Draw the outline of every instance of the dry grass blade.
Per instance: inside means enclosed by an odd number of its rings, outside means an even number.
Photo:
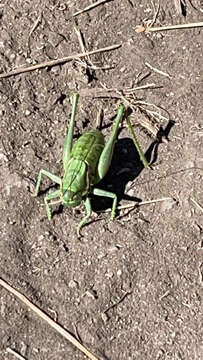
[[[158,2],[157,9],[155,9],[155,5],[153,1],[151,1],[153,7],[154,13],[154,15],[152,21],[150,23],[150,27],[153,26],[157,19],[160,9],[160,2]]]
[[[147,28],[146,30],[150,32],[157,31],[175,30],[178,29],[187,29],[192,28],[203,27],[203,22],[199,22],[197,23],[180,24],[178,25],[172,25],[160,27]]]
[[[24,357],[12,349],[11,348],[7,348],[6,351],[11,354],[15,356],[17,359],[22,360],[26,360],[25,357]]]
[[[203,207],[193,198],[191,198],[192,203],[202,212],[203,212]]]
[[[167,73],[162,71],[154,67],[147,62],[145,62],[145,64],[147,67],[155,72],[160,74],[161,75],[165,76],[169,78],[172,77]]]
[[[132,209],[136,207],[141,207],[139,206],[147,205],[151,204],[165,201],[174,200],[173,198],[167,197],[166,198],[162,198],[153,200],[143,201],[139,203],[134,204],[130,204],[119,206],[118,205],[117,210]],[[111,209],[108,209],[99,211],[97,212],[105,212],[103,213],[111,212]]]
[[[73,14],[73,17],[77,16],[83,13],[93,9],[94,8],[98,6],[107,2],[111,1],[113,0],[100,0],[88,6],[82,10],[78,11],[77,12]]]
[[[73,55],[54,60],[48,61],[28,67],[15,69],[7,73],[4,73],[0,74],[0,79],[16,75],[27,72],[30,72],[35,70],[53,66],[63,64],[70,61],[79,59],[83,57],[103,52],[111,51],[117,49],[122,46],[120,45],[122,44],[118,44],[110,46],[107,47],[94,50],[88,52],[80,53]]]
[[[87,51],[87,50],[85,46],[84,38],[81,31],[80,31],[75,25],[74,30],[77,36],[78,40],[82,53],[88,52]],[[92,67],[93,65],[93,63],[91,61],[90,56],[87,56],[87,57],[89,64],[91,64]],[[86,61],[85,63],[85,67],[88,67],[88,65]]]
[[[139,109],[141,115],[139,119],[139,124],[150,133],[153,137],[155,139],[157,138],[158,130],[159,132],[159,127],[158,125],[153,123],[147,115],[145,111],[142,111],[142,109]],[[164,139],[163,139],[161,140],[167,143],[168,142]]]
[[[81,61],[80,65],[84,66],[86,68],[90,68],[94,70],[101,70],[99,69],[106,70],[113,68],[110,66],[99,67],[95,66],[91,60],[90,56],[88,54],[87,59],[88,60],[83,63]],[[84,36],[83,35],[81,31],[80,31],[75,25],[74,30],[78,38],[79,43],[82,53],[86,53],[87,51],[85,44]]]
[[[37,19],[33,25],[29,33],[28,38],[27,45],[28,43],[28,47],[30,50],[30,40],[31,36],[35,30],[36,30],[38,26],[42,21],[42,11],[41,11]]]
[[[140,100],[137,100],[134,93],[138,90],[151,89],[158,87],[154,84],[148,84],[141,86],[131,88],[127,88],[119,90],[115,88],[107,88],[103,83],[101,88],[91,88],[93,89],[85,88],[80,90],[80,96],[84,97],[103,98],[110,98],[119,99],[123,101],[124,105],[129,107],[135,112],[140,111],[142,119],[136,120],[137,124],[139,124],[149,132],[156,139],[160,127],[160,123],[169,122],[170,116],[166,109]],[[162,114],[162,113],[167,114],[167,117]],[[132,119],[133,113],[131,117]]]
[[[126,94],[129,93],[130,93],[134,92],[138,90],[151,89],[155,89],[157,87],[155,83],[151,83],[149,84],[138,86],[134,88],[130,88],[125,90]]]
[[[43,311],[37,306],[33,304],[30,300],[18,291],[11,286],[5,281],[1,278],[0,279],[0,285],[3,287],[15,296],[21,301],[30,309],[34,312],[41,318],[45,321],[67,340],[70,342],[88,357],[89,359],[93,360],[97,360],[99,359],[86,348],[74,337],[66,330],[60,325],[57,323],[51,318]]]
[[[86,51],[83,37],[81,32],[75,25],[74,30],[78,38],[79,43],[82,53],[85,53]]]
[[[103,98],[114,98],[121,99],[121,95],[119,95],[119,90],[115,88],[108,88],[101,84],[102,86],[102,88],[98,87],[92,88],[84,88],[80,90],[80,96],[83,97]],[[156,89],[158,87],[155,83],[152,83],[141,86],[139,86],[132,88],[128,88],[122,89],[122,93],[128,95],[129,95],[137,91],[138,90],[152,89]]]
[[[183,24],[173,25],[158,27],[138,26],[136,29],[136,31],[137,33],[146,31],[147,32],[165,31],[170,30],[186,29],[193,28],[203,27],[203,22],[199,22],[197,23],[193,23]]]

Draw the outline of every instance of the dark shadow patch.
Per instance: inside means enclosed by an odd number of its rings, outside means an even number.
[[[116,194],[118,198],[118,203],[123,199],[131,201],[141,202],[141,199],[124,194],[126,185],[129,181],[133,181],[140,174],[144,167],[139,157],[139,155],[132,140],[129,138],[124,138],[117,141],[115,145],[114,153],[110,168],[107,174],[104,179],[100,181],[98,185],[94,186],[101,189],[112,192]],[[112,207],[112,199],[93,195],[91,195],[92,199],[92,207],[93,211],[101,211]],[[151,155],[153,148],[145,154],[147,156],[147,160],[150,161]]]
[[[118,203],[122,200],[126,200],[140,203],[142,199],[135,197],[130,196],[125,194],[125,190],[127,182],[133,181],[137,178],[144,168],[144,166],[140,158],[136,148],[132,139],[128,138],[124,138],[118,140],[115,145],[113,157],[109,170],[105,178],[100,181],[95,187],[108,191],[112,192],[116,194],[118,199]],[[163,138],[168,139],[169,134],[175,122],[170,120],[164,130],[161,126],[157,135],[157,139],[151,143],[149,147],[145,153],[145,157],[150,165],[154,164],[158,158],[158,150]],[[91,194],[92,201],[91,202],[93,211],[98,212],[103,211],[107,209],[112,207],[112,199],[105,197],[100,197]],[[128,109],[128,116],[130,113],[130,109]]]

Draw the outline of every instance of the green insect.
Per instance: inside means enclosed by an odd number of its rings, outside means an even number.
[[[69,127],[65,141],[63,153],[63,160],[64,176],[61,178],[43,169],[40,170],[37,181],[34,196],[38,195],[39,190],[43,174],[59,185],[59,189],[45,196],[44,200],[48,219],[51,220],[51,210],[50,205],[58,203],[62,203],[64,206],[75,207],[79,205],[84,199],[86,210],[86,215],[80,222],[77,228],[77,234],[80,235],[81,229],[91,215],[92,209],[89,194],[91,193],[98,196],[111,197],[113,201],[111,215],[112,221],[115,217],[117,202],[117,197],[115,193],[103,190],[95,187],[105,176],[110,166],[112,158],[117,135],[120,122],[125,115],[125,109],[123,105],[119,106],[114,123],[112,132],[106,144],[104,142],[104,136],[98,129],[86,132],[81,136],[73,146],[73,133],[77,106],[79,97],[78,93],[74,93],[72,97],[72,113]],[[140,148],[128,119],[126,119],[134,142],[137,149],[143,162],[146,160]],[[58,198],[58,201],[50,202],[52,200]]]

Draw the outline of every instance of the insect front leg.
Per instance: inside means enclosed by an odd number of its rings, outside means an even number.
[[[74,127],[76,114],[78,101],[79,95],[78,93],[74,93],[71,99],[72,99],[72,109],[71,118],[68,130],[65,141],[64,145],[63,156],[63,165],[65,171],[70,158],[71,150],[72,150],[73,134]]]
[[[43,169],[41,169],[38,176],[37,183],[35,189],[34,196],[37,196],[39,191],[40,186],[42,177],[42,175],[44,175],[51,179],[54,182],[60,185],[61,185],[61,178],[51,173],[50,172]]]
[[[93,194],[98,196],[109,197],[107,198],[112,198],[113,200],[111,215],[111,220],[114,220],[116,212],[117,200],[117,195],[115,193],[103,190],[98,188],[94,188],[93,190]]]
[[[47,216],[49,221],[50,221],[52,216],[51,211],[50,205],[54,204],[52,203],[50,204],[47,202],[49,201],[56,198],[60,197],[60,190],[57,190],[45,196],[44,200],[46,208]],[[59,203],[60,201],[60,200],[56,202],[53,203],[55,203]]]
[[[86,212],[86,216],[82,219],[77,228],[77,233],[78,237],[80,236],[80,232],[81,228],[85,225],[88,219],[91,215],[92,211],[92,207],[91,205],[90,198],[87,197],[85,202]]]

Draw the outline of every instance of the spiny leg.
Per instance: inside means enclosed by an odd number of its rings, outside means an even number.
[[[114,121],[112,132],[101,154],[98,165],[98,173],[100,180],[103,179],[107,172],[110,166],[113,154],[116,139],[118,131],[119,125],[123,117],[125,110],[124,106],[120,105],[118,109],[116,118]]]
[[[66,170],[67,164],[70,158],[71,150],[72,150],[73,134],[74,127],[76,114],[77,107],[79,95],[78,93],[74,93],[72,97],[71,96],[72,102],[72,107],[71,118],[68,130],[65,141],[64,145],[63,156],[63,164],[64,170]]]
[[[54,182],[60,185],[61,185],[61,178],[51,173],[50,172],[43,169],[41,169],[38,176],[37,183],[35,189],[34,196],[37,196],[39,191],[41,181],[42,177],[42,175],[44,175],[51,179]]]
[[[145,156],[137,139],[134,132],[132,125],[128,116],[126,116],[126,120],[128,128],[132,138],[137,151],[139,155],[141,161],[144,166],[145,167],[149,167],[148,161],[147,160]]]
[[[116,212],[117,200],[117,195],[114,193],[103,190],[98,188],[94,188],[93,190],[93,194],[98,196],[102,196],[106,197],[114,199],[113,200],[111,215],[111,220],[114,220]]]
[[[52,217],[51,210],[51,209],[48,203],[48,201],[49,201],[55,198],[60,197],[60,190],[57,190],[45,196],[44,200],[46,208],[47,215],[49,222],[51,219],[51,215]],[[60,202],[59,200],[58,202]]]
[[[89,217],[91,216],[92,210],[90,199],[90,198],[87,197],[85,203],[86,211],[86,215],[80,222],[77,228],[77,233],[78,237],[80,236],[80,232],[81,228],[85,225]]]

